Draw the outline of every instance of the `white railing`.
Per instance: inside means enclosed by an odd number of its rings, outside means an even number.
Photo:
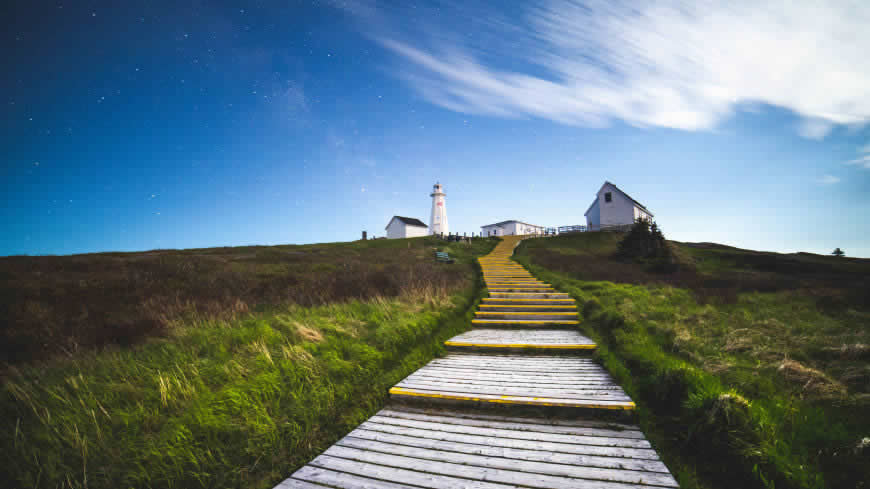
[[[634,224],[622,224],[620,225],[592,225],[586,226],[582,225],[560,226],[558,229],[559,234],[583,232],[628,232]]]

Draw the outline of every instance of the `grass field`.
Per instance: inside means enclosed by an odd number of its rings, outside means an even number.
[[[7,280],[4,287],[39,305],[18,310],[19,303],[5,304],[15,321],[4,328],[4,334],[32,347],[6,365],[0,400],[0,447],[6,455],[0,463],[0,480],[14,481],[12,487],[271,487],[373,413],[385,401],[387,389],[440,352],[445,339],[469,327],[472,308],[483,288],[472,257],[489,251],[496,241],[479,240],[471,246],[420,239],[303,246],[256,247],[39,258],[14,257],[0,263]],[[77,317],[67,322],[63,312],[75,308],[64,299],[55,304],[52,298],[74,296],[97,324],[83,336],[76,329],[88,321]],[[143,319],[158,325],[123,335],[119,342],[110,330],[117,321],[133,329],[144,310]],[[433,263],[435,248],[446,250],[458,261],[452,265]],[[47,341],[56,348],[35,349],[36,341]],[[42,326],[36,334],[25,334],[32,325]],[[27,313],[49,309],[37,318]],[[101,296],[114,290],[113,301]]]
[[[710,244],[669,243],[680,267],[665,274],[653,266],[617,261],[612,257],[621,234],[590,233],[526,241],[518,250],[518,260],[583,303],[584,330],[601,344],[601,358],[639,403],[643,422],[685,487],[866,487],[870,474],[870,350],[870,261],[803,254],[763,253]]]

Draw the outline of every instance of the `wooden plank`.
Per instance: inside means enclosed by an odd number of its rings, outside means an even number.
[[[449,340],[445,343],[462,343],[505,344],[542,345],[583,345],[589,348],[595,348],[596,345],[591,340],[585,341],[582,336],[578,337],[536,336],[530,334],[525,336],[512,336],[506,335],[502,336],[486,335],[460,335]],[[522,333],[533,333],[534,331],[518,331]],[[516,330],[506,330],[506,332],[516,332]]]
[[[455,359],[451,357],[454,355],[462,355],[476,352],[454,352],[445,357],[433,360],[423,368],[444,368],[475,369],[484,365],[498,368],[507,373],[518,369],[511,369],[512,366],[527,367],[532,369],[545,368],[549,365],[553,367],[560,367],[562,370],[552,372],[567,374],[571,372],[564,372],[564,368],[574,372],[581,373],[584,371],[592,370],[598,373],[606,373],[606,371],[591,358],[587,357],[573,357],[577,359],[586,359],[591,361],[584,363],[559,363],[556,359],[552,363],[548,362],[542,365],[538,363],[520,363],[519,358],[516,365],[510,362],[499,362],[475,359]],[[540,356],[550,357],[551,355],[541,355]],[[530,355],[524,358],[532,358]],[[515,372],[519,375],[523,372]],[[510,352],[500,352],[503,354]]]
[[[477,481],[485,480],[504,484],[547,489],[562,487],[577,486],[590,479],[570,478],[496,468],[483,467],[409,457],[362,450],[346,447],[332,446],[321,457],[341,458],[347,460],[398,468],[412,467],[418,471],[433,474],[456,476]],[[636,485],[599,480],[595,480],[595,486],[604,489],[623,489],[636,488]]]
[[[440,367],[436,365],[430,365],[419,370],[412,375],[422,375],[438,377],[453,377],[475,379],[473,378],[512,381],[541,381],[557,383],[562,382],[569,382],[575,380],[582,381],[586,379],[611,379],[610,375],[605,372],[598,372],[594,371],[561,373],[553,372],[543,375],[533,372],[494,370],[483,371],[472,367]]]
[[[621,389],[621,387],[614,383],[609,379],[604,378],[598,379],[587,379],[577,382],[539,382],[527,381],[523,382],[504,380],[494,380],[482,378],[458,378],[442,377],[422,376],[417,373],[412,376],[402,380],[404,381],[429,383],[442,382],[477,385],[488,385],[496,387],[534,388],[536,386],[551,388],[586,388],[595,387],[601,389]]]
[[[633,410],[637,407],[634,402],[622,401],[583,399],[569,399],[532,396],[504,395],[472,393],[447,391],[436,391],[417,389],[410,389],[399,387],[393,387],[388,391],[392,398],[404,399],[456,401],[472,403],[489,403],[511,405],[562,407],[592,409]]]
[[[365,474],[359,475],[333,470],[313,465],[306,465],[293,474],[291,480],[305,481],[307,483],[311,483],[324,484],[316,486],[319,488],[366,489],[416,489],[416,486],[411,486],[399,483],[399,481],[388,481],[375,479],[368,477],[364,477]],[[281,489],[280,486],[274,489]]]
[[[569,454],[544,450],[525,449],[501,447],[490,444],[477,444],[437,440],[427,438],[393,434],[367,430],[355,430],[344,439],[364,439],[400,445],[490,456],[532,461],[537,461],[607,468],[616,468],[664,473],[668,473],[668,469],[662,462],[655,460],[636,459],[612,456]]]
[[[538,398],[546,398],[570,400],[593,401],[604,400],[628,402],[632,400],[620,388],[616,390],[591,388],[585,389],[579,387],[571,389],[553,388],[547,388],[543,387],[533,388],[494,386],[479,384],[466,384],[443,382],[425,382],[413,380],[397,383],[394,388],[417,391],[425,391],[433,393],[447,392],[471,395],[483,395]]]
[[[549,373],[556,374],[560,373],[567,375],[573,373],[581,374],[584,373],[601,373],[605,371],[599,367],[573,367],[569,366],[548,368],[544,366],[534,365],[518,365],[513,368],[507,365],[481,364],[476,365],[472,363],[434,363],[434,361],[422,368],[436,367],[464,369],[475,369],[487,372],[482,373],[505,372],[513,372],[519,374],[537,374],[541,375]]]
[[[556,310],[577,311],[577,305],[563,305],[559,304],[551,305],[533,304],[529,305],[519,304],[480,304],[479,307],[482,311],[484,309],[493,311],[502,310],[547,310],[549,309]]]
[[[622,391],[622,388],[618,385],[613,383],[608,379],[593,379],[582,382],[566,383],[544,383],[495,381],[483,379],[459,379],[432,377],[423,377],[413,373],[412,377],[407,378],[402,381],[402,386],[419,385],[441,386],[445,383],[456,384],[465,384],[470,387],[477,386],[484,386],[490,388],[502,388],[509,387],[529,391],[533,391],[537,388],[559,389],[563,390],[568,389],[588,389]]]
[[[537,424],[549,426],[596,427],[625,431],[641,431],[637,425],[614,422],[609,420],[605,420],[571,417],[573,418],[536,416],[512,416],[475,411],[459,411],[441,407],[437,409],[415,407],[406,405],[392,405],[383,409],[378,413],[413,413],[431,416],[447,416],[454,419],[469,419],[514,422],[529,424]]]
[[[529,440],[477,434],[457,433],[434,429],[416,428],[378,423],[366,421],[356,429],[381,433],[398,434],[416,438],[458,442],[497,447],[524,449],[566,454],[611,457],[620,457],[626,459],[651,460],[659,460],[658,456],[653,449],[592,445],[577,443],[565,443],[546,441]]]
[[[595,380],[583,383],[573,384],[550,384],[528,387],[518,386],[508,383],[486,383],[485,381],[473,380],[461,382],[454,382],[450,379],[428,378],[416,377],[412,375],[396,384],[396,387],[418,388],[432,390],[444,389],[456,392],[497,393],[503,393],[507,395],[522,395],[538,397],[556,397],[573,398],[579,396],[579,398],[605,398],[616,397],[628,399],[620,386],[609,380]],[[608,395],[595,393],[599,391],[606,391]],[[590,397],[579,395],[586,392]]]
[[[534,319],[542,317],[567,318],[577,318],[577,312],[567,311],[476,311],[476,315],[482,318],[503,316],[509,318],[515,318],[526,317]]]
[[[511,384],[536,384],[573,385],[594,382],[603,383],[612,382],[612,378],[604,374],[596,375],[589,375],[581,377],[574,376],[570,377],[560,377],[556,378],[547,376],[533,377],[522,377],[505,375],[501,376],[480,374],[476,372],[464,373],[448,372],[440,373],[432,372],[428,369],[418,371],[407,378],[420,378],[443,379],[451,379],[457,381],[474,381],[491,382]]]
[[[481,360],[452,360],[446,361],[449,356],[442,359],[433,360],[422,368],[444,368],[469,369],[473,370],[482,367],[487,367],[502,372],[509,373],[513,372],[519,375],[537,375],[532,372],[539,371],[559,373],[566,375],[573,373],[606,373],[604,369],[595,363],[583,364],[569,364],[565,363],[561,364],[555,363],[552,366],[553,370],[547,370],[547,364],[528,363],[513,365],[509,363],[489,362]],[[453,352],[450,354],[457,354],[472,353],[474,352]],[[531,372],[523,372],[525,370],[530,370]],[[498,353],[510,353],[508,352],[495,352]],[[539,356],[545,356],[544,353]],[[528,359],[533,356],[527,356]]]
[[[555,355],[551,356],[541,356],[529,357],[524,355],[511,353],[507,354],[492,354],[470,353],[457,354],[449,355],[450,358],[464,359],[471,358],[477,358],[509,361],[520,360],[538,363],[546,361],[549,363],[550,361],[576,363],[590,363],[592,360],[585,358]]]
[[[470,453],[460,453],[399,445],[367,440],[357,440],[345,438],[329,449],[325,453],[330,455],[353,459],[357,459],[362,455],[370,461],[386,458],[393,461],[395,456],[402,457],[395,463],[401,463],[410,458],[420,460],[424,464],[431,462],[441,462],[485,468],[576,479],[586,479],[672,487],[677,487],[676,483],[670,475],[657,472],[641,471],[562,464],[545,461],[533,461],[517,459],[508,459]],[[388,457],[372,456],[371,452],[390,456]]]
[[[541,342],[553,343],[558,342],[569,344],[595,344],[592,340],[576,331],[566,330],[512,330],[479,328],[458,335],[451,338],[450,341],[464,342],[483,341],[496,341],[504,343],[518,343]]]
[[[508,366],[502,365],[483,364],[479,365],[469,364],[450,364],[439,363],[435,364],[428,364],[419,370],[426,371],[430,369],[438,369],[465,370],[478,371],[482,374],[493,375],[514,375],[524,377],[536,377],[543,378],[555,375],[572,378],[576,376],[593,374],[600,375],[607,375],[605,370],[601,368],[589,367],[576,367],[566,366],[557,368],[555,367],[551,370],[535,365],[518,365],[512,369]],[[463,373],[457,371],[456,374]]]
[[[435,376],[450,376],[472,378],[486,378],[512,380],[511,379],[531,381],[540,380],[569,381],[573,379],[596,378],[611,378],[605,371],[599,371],[553,372],[543,374],[532,372],[497,370],[489,370],[485,371],[477,369],[473,367],[453,367],[427,366],[414,373]]]
[[[511,353],[498,354],[488,353],[455,353],[439,359],[444,360],[464,361],[471,360],[494,362],[501,362],[513,364],[519,361],[524,363],[545,364],[570,364],[574,365],[589,364],[599,365],[595,361],[587,357],[566,356],[558,355],[551,355],[529,356],[521,354]]]
[[[639,429],[629,430],[595,427],[562,426],[554,425],[533,424],[525,422],[488,420],[484,419],[460,418],[430,414],[420,414],[397,411],[381,410],[377,415],[405,419],[410,419],[459,425],[487,428],[496,428],[547,433],[574,434],[588,436],[601,436],[613,438],[622,438],[643,439],[644,435]]]
[[[447,343],[482,343],[505,344],[529,344],[556,345],[560,344],[567,345],[585,345],[591,348],[596,346],[591,340],[585,341],[583,337],[578,335],[571,337],[561,337],[553,335],[540,336],[536,336],[532,334],[520,335],[474,335],[468,334],[459,336],[450,339]],[[515,330],[504,330],[508,332],[533,333],[536,330],[523,330],[519,331]]]
[[[646,439],[599,436],[591,436],[579,434],[552,433],[504,428],[472,426],[421,420],[404,419],[375,414],[365,423],[373,423],[412,428],[489,437],[508,438],[535,441],[542,441],[558,443],[647,449],[652,448]]]
[[[460,342],[446,341],[445,346],[458,349],[537,349],[550,350],[573,351],[581,351],[594,350],[596,345],[570,344],[523,343],[509,344],[478,342]]]
[[[316,467],[336,472],[345,473],[382,480],[392,480],[413,486],[434,489],[450,489],[454,488],[475,489],[518,489],[517,486],[502,484],[486,481],[461,478],[438,474],[426,473],[420,471],[368,463],[323,455],[314,459],[307,467]]]
[[[549,324],[560,325],[580,325],[580,320],[569,320],[549,319],[543,320],[521,319],[472,319],[472,324],[489,325],[545,325]]]
[[[322,485],[291,478],[289,478],[276,485],[274,489],[329,489],[329,487]]]
[[[519,292],[546,293],[556,293],[557,291],[550,287],[526,286],[517,285],[517,286],[504,285],[500,286],[489,286],[488,284],[487,289],[490,293],[505,292]]]
[[[522,298],[531,299],[568,299],[571,297],[564,292],[490,292],[489,297],[507,297],[517,299],[524,299]]]
[[[464,368],[478,368],[502,371],[513,371],[518,372],[527,371],[534,372],[538,371],[542,372],[565,373],[575,372],[580,373],[587,371],[596,372],[604,372],[604,369],[597,365],[578,365],[564,364],[560,365],[556,364],[549,366],[547,364],[531,363],[519,363],[512,365],[508,363],[491,362],[483,361],[450,361],[434,360],[429,363],[433,366],[438,366]]]
[[[445,357],[433,360],[429,363],[437,364],[475,367],[488,366],[510,369],[514,366],[527,367],[533,369],[555,368],[576,370],[587,369],[604,370],[589,357],[567,356],[562,359],[552,358],[554,355],[539,355],[547,361],[535,361],[536,356],[525,355],[521,357],[501,359],[495,358],[459,358],[458,355],[467,355],[475,352],[453,353]],[[509,353],[486,353],[493,357],[505,355]],[[579,360],[588,360],[583,363]]]
[[[486,297],[482,299],[482,304],[526,304],[530,305],[539,304],[543,305],[550,304],[571,304],[576,305],[576,301],[571,298],[547,299],[516,299],[506,298]]]

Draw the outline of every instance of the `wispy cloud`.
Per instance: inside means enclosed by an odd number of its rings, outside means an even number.
[[[824,176],[818,179],[818,183],[829,185],[838,183],[841,181],[838,177],[830,175],[824,175]]]
[[[767,104],[791,110],[803,119],[798,132],[808,138],[822,138],[837,125],[860,126],[870,121],[870,65],[865,54],[870,51],[870,2],[845,0],[793,2],[783,0],[720,2],[697,0],[667,0],[655,2],[551,0],[527,9],[516,21],[488,23],[483,35],[464,36],[462,31],[477,32],[448,15],[451,22],[419,29],[415,34],[377,33],[382,44],[408,62],[397,74],[433,104],[455,111],[507,117],[538,117],[568,124],[601,125],[615,118],[638,126],[656,126],[693,130],[711,129],[743,104]],[[481,23],[480,15],[468,22]],[[422,42],[420,32],[429,33]]]
[[[845,164],[850,165],[858,166],[866,169],[870,169],[870,144],[868,144],[859,149],[859,152],[863,154],[857,158],[845,162]]]
[[[854,165],[862,167],[870,170],[870,154],[867,154],[855,159],[846,162],[847,165]]]

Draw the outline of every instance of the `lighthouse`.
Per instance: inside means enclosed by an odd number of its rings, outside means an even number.
[[[440,183],[436,183],[433,187],[433,191],[431,195],[432,199],[432,205],[429,228],[429,233],[437,235],[445,234],[449,234],[448,221],[447,219],[445,194]]]

